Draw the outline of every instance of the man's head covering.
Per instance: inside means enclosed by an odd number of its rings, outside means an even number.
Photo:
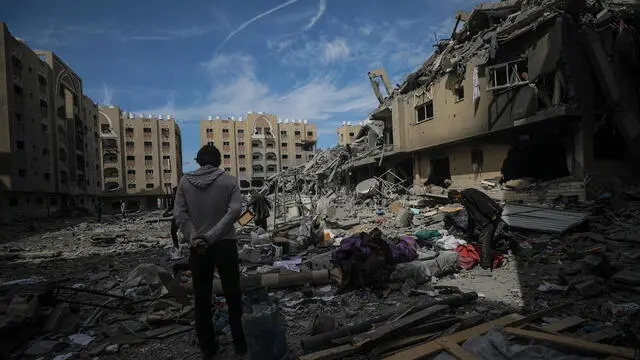
[[[460,195],[460,192],[456,190],[450,190],[448,193],[448,199],[451,200],[457,200]]]
[[[205,145],[199,150],[195,159],[197,163],[201,166],[210,165],[217,167],[219,167],[221,163],[221,154],[219,150],[215,146],[211,145]]]

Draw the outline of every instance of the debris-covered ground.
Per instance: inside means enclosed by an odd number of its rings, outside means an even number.
[[[454,205],[439,205],[427,197],[409,195],[375,196],[363,199],[355,194],[340,193],[315,201],[315,206],[284,210],[291,216],[278,216],[275,229],[263,234],[249,225],[239,230],[241,238],[239,248],[245,280],[258,277],[267,286],[281,316],[291,355],[300,356],[306,351],[311,358],[378,357],[430,339],[424,334],[446,334],[514,313],[526,315],[565,304],[563,308],[531,319],[529,328],[558,336],[560,331],[570,330],[571,337],[628,347],[637,345],[640,275],[637,271],[640,207],[636,192],[612,199],[568,204],[556,208],[560,215],[571,210],[585,214],[584,220],[559,234],[512,228],[510,234],[522,247],[517,257],[506,251],[493,271],[479,269],[470,255],[464,235],[456,231],[456,224],[445,230],[444,217],[463,221],[464,212]],[[139,358],[180,359],[196,353],[189,271],[178,271],[175,280],[172,265],[183,260],[172,249],[168,221],[158,212],[140,212],[123,218],[107,215],[100,224],[90,217],[31,222],[3,228],[0,323],[3,341],[3,358],[65,359],[97,356],[101,359]],[[385,330],[382,320],[367,337],[361,337],[369,328],[318,343],[309,335],[327,333],[377,318],[390,311],[399,327]],[[213,304],[218,310],[213,320],[223,339],[222,358],[234,358],[225,318],[224,297],[218,296]],[[391,247],[393,260],[377,257],[374,244],[376,237]],[[440,312],[432,304],[462,294],[468,297]],[[339,255],[354,249],[344,245],[360,238],[359,253],[349,258]],[[341,348],[338,357],[314,357],[317,350]],[[378,337],[387,341],[367,347]],[[399,334],[407,343],[398,343]]]

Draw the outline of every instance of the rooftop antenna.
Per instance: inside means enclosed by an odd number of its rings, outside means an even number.
[[[214,119],[213,118],[210,114],[208,117],[209,122],[210,121]]]

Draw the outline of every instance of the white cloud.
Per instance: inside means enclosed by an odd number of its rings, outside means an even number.
[[[271,50],[275,50],[276,52],[280,52],[290,47],[294,42],[292,39],[281,39],[277,40],[273,39],[271,39],[267,41],[267,47]]]
[[[332,41],[322,44],[323,60],[326,63],[332,62],[343,59],[348,57],[350,53],[350,49],[345,38],[337,38]]]
[[[333,75],[316,76],[302,85],[279,92],[258,79],[254,58],[243,54],[216,55],[203,67],[209,76],[212,85],[211,90],[204,102],[191,106],[177,106],[169,103],[162,107],[154,109],[136,110],[136,112],[167,113],[173,114],[179,119],[187,121],[195,121],[203,119],[209,115],[232,116],[240,116],[248,111],[262,111],[277,114],[282,117],[301,118],[317,121],[329,118],[337,114],[354,112],[368,113],[375,105],[376,101],[367,82],[361,81],[341,86]]]
[[[113,89],[108,87],[107,83],[103,83],[103,97],[101,103],[102,104],[107,105],[111,105],[112,103],[114,90]]]
[[[373,32],[374,28],[371,24],[364,24],[358,28],[359,33],[362,35],[367,36],[371,34]]]
[[[307,25],[302,29],[301,33],[303,33],[311,29],[325,13],[327,6],[327,0],[320,0],[317,13],[312,17]]]

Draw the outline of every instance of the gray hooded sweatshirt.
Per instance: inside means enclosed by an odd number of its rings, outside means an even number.
[[[227,174],[221,169],[207,164],[195,171],[185,174],[180,181],[176,194],[173,214],[176,221],[187,240],[191,241],[197,237],[203,237],[210,245],[222,239],[236,239],[234,224],[241,214],[241,195],[236,178]]]

